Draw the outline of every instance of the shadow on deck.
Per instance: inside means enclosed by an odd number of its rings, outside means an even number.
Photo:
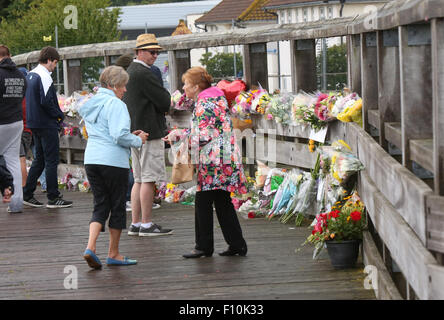
[[[98,271],[91,270],[82,257],[88,238],[88,226],[92,211],[93,201],[91,193],[65,192],[65,199],[74,201],[74,207],[65,209],[27,208],[20,214],[6,213],[6,204],[0,204],[0,299],[199,299],[258,299],[262,300],[293,299],[375,299],[373,290],[364,290],[364,276],[361,260],[358,268],[349,270],[334,270],[325,251],[319,260],[312,260],[312,246],[307,246],[295,254],[295,250],[310,232],[306,227],[294,228],[290,225],[284,225],[277,221],[258,219],[240,220],[249,251],[247,257],[221,257],[216,253],[227,248],[215,217],[215,253],[214,257],[185,260],[181,255],[191,250],[194,244],[194,207],[163,202],[161,209],[154,211],[154,220],[162,226],[175,229],[171,236],[149,238],[129,237],[125,230],[122,234],[120,248],[122,254],[138,260],[138,265],[127,267],[105,267]],[[64,273],[66,266],[76,266],[78,278],[78,290],[67,290],[64,286],[65,279],[71,272]],[[103,264],[107,257],[108,231],[98,238],[97,252]],[[46,204],[46,195],[37,190],[35,197]],[[132,217],[128,212],[128,226]]]

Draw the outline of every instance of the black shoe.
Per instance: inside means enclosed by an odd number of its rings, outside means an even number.
[[[199,258],[203,256],[207,257],[211,257],[212,256],[212,252],[210,253],[206,253],[203,251],[195,249],[191,253],[185,254],[182,256],[185,258]]]
[[[45,207],[50,208],[64,208],[71,207],[72,205],[72,201],[68,201],[63,199],[60,197],[52,200],[48,200],[47,206]]]
[[[225,251],[219,253],[220,256],[232,256],[237,255],[242,256],[246,256],[247,252],[247,248],[245,246],[244,248],[238,249],[233,249],[229,248]]]
[[[44,204],[40,202],[33,197],[29,198],[31,199],[24,200],[26,199],[23,200],[23,204],[29,206],[37,208],[45,206],[44,205]]]

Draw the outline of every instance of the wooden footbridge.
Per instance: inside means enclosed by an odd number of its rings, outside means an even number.
[[[135,237],[122,233],[120,245],[121,253],[138,260],[138,265],[127,267],[103,267],[101,271],[92,270],[82,258],[88,239],[89,222],[93,207],[92,193],[64,192],[64,198],[75,201],[72,208],[51,210],[46,208],[27,208],[20,214],[5,214],[6,206],[1,203],[0,228],[0,299],[40,300],[53,299],[89,299],[206,300],[262,300],[266,301],[290,299],[376,299],[373,290],[364,289],[365,276],[361,258],[357,269],[334,271],[325,252],[319,260],[312,260],[312,247],[306,246],[299,253],[294,252],[311,232],[308,228],[293,228],[276,221],[268,221],[264,219],[240,219],[249,251],[246,257],[221,257],[216,253],[227,249],[220,229],[215,222],[215,253],[211,258],[185,259],[181,255],[192,250],[194,245],[194,207],[177,204],[163,203],[160,209],[153,211],[155,223],[174,229],[173,235],[158,237]],[[109,235],[107,231],[98,238],[97,253],[103,264],[107,255]],[[36,191],[36,198],[46,204],[46,194]],[[76,283],[71,280],[74,275],[79,279]],[[128,226],[132,215],[128,213]]]
[[[159,38],[160,45],[168,51],[172,91],[180,87],[180,75],[190,67],[190,49],[231,45],[243,45],[245,81],[249,84],[260,83],[268,89],[266,42],[289,40],[291,44],[293,92],[303,91],[316,91],[315,39],[343,36],[348,40],[348,86],[363,97],[363,126],[335,122],[330,125],[327,140],[344,139],[367,168],[359,174],[358,190],[367,208],[371,224],[363,242],[362,264],[376,266],[378,273],[378,289],[374,293],[377,299],[444,299],[444,54],[444,2],[440,0],[399,0],[389,2],[378,11],[357,17],[299,24],[280,25],[234,30],[222,33],[205,33]],[[230,260],[213,257],[209,262],[180,260],[180,254],[189,249],[192,242],[192,222],[190,209],[170,205],[158,213],[160,222],[176,229],[176,235],[166,239],[122,239],[122,250],[138,259],[141,263],[132,270],[141,277],[130,274],[129,269],[111,269],[101,273],[89,273],[79,260],[87,235],[86,228],[92,200],[83,194],[74,194],[75,208],[57,213],[43,209],[26,212],[21,216],[1,216],[1,273],[1,298],[29,297],[56,298],[193,298],[197,299],[226,298],[327,298],[372,298],[370,292],[362,290],[362,275],[357,271],[330,272],[326,262],[313,262],[306,251],[300,257],[293,252],[308,229],[289,230],[288,226],[257,220],[242,221],[251,250],[247,259]],[[256,116],[253,129],[274,129],[277,137],[277,164],[308,168],[313,166],[315,158],[305,145],[310,133],[300,127],[280,125]],[[66,94],[81,88],[79,61],[89,57],[103,57],[105,66],[111,64],[113,57],[132,51],[136,41],[93,44],[60,49],[64,69]],[[76,265],[82,274],[81,287],[77,292],[63,290],[61,269],[68,264]],[[30,67],[37,61],[38,51],[13,57],[16,64]],[[186,126],[190,115],[183,112],[172,114],[169,118],[171,125]],[[324,285],[334,283],[335,291]],[[166,284],[175,290],[163,290]],[[269,160],[268,155],[262,155],[262,160]],[[96,290],[101,286],[110,290]]]

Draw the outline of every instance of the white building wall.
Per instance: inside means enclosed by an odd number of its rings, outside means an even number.
[[[340,17],[340,4],[321,4],[323,5],[301,6],[291,8],[277,9],[278,19],[280,24],[301,23],[315,21],[323,19],[332,19]],[[283,91],[291,91],[292,89],[291,76],[292,72],[291,68],[290,41],[279,41],[279,59],[280,69],[281,80],[280,83],[280,89]],[[362,4],[354,4],[346,3],[343,9],[342,17],[346,17],[355,16],[363,13],[367,10],[378,8],[386,3],[385,1]],[[337,45],[341,43],[341,38],[339,37],[327,39],[327,46]],[[274,90],[276,85],[279,81],[270,77],[270,91]],[[321,40],[317,41],[316,50],[318,56],[321,50]],[[269,70],[275,70],[270,65]]]

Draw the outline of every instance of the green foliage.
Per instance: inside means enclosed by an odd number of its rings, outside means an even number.
[[[228,77],[234,77],[234,53],[218,53],[213,56],[212,52],[208,52],[203,54],[201,59],[199,60],[202,65],[206,68],[207,72],[217,79],[220,79]],[[243,69],[242,58],[241,54],[236,52],[236,64],[237,72]]]
[[[55,26],[58,25],[58,40],[59,48],[67,46],[114,41],[118,41],[121,33],[117,30],[118,22],[119,9],[103,10],[111,5],[109,0],[38,0],[31,3],[29,9],[24,11],[16,10],[10,11],[10,14],[13,18],[2,20],[0,27],[0,43],[4,43],[10,48],[12,55],[15,55],[35,50],[39,50],[43,47],[50,45],[55,47]],[[65,18],[71,22],[67,17],[71,14],[63,12],[67,5],[72,5],[77,8],[78,18],[77,29],[68,29],[64,27]],[[26,6],[26,0],[14,1],[13,5],[21,5]],[[52,40],[48,42],[43,41],[43,36],[51,36]]]
[[[343,84],[347,82],[347,75],[346,77],[347,69],[347,52],[346,43],[341,45],[336,45],[332,46],[327,49],[327,68],[326,73],[344,73],[344,74],[331,75],[327,75],[327,90],[338,90],[343,89]],[[322,62],[323,56],[322,52],[316,59],[317,72],[319,77],[322,77]]]

